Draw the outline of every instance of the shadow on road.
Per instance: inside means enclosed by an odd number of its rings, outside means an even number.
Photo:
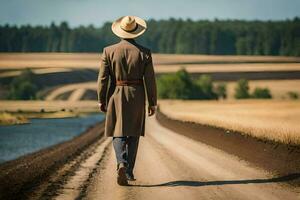
[[[138,187],[151,187],[170,186],[187,186],[196,187],[205,186],[209,186],[214,185],[212,186],[222,185],[241,184],[257,184],[268,183],[285,182],[292,181],[300,178],[300,173],[295,173],[284,176],[267,179],[258,179],[238,180],[234,180],[214,181],[206,181],[208,182],[202,181],[191,181],[185,180],[173,181],[159,184],[147,185],[141,185],[143,184],[137,185],[131,185],[129,186]]]

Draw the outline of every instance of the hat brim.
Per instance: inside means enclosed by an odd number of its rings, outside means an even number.
[[[138,17],[134,16],[132,17],[134,17],[137,24],[137,26],[136,30],[132,31],[133,32],[128,32],[122,29],[120,25],[121,21],[124,18],[122,17],[113,22],[111,28],[114,34],[121,38],[128,39],[136,38],[137,37],[143,34],[147,28],[146,22],[142,19]]]

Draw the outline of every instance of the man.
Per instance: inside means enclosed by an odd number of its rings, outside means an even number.
[[[120,185],[128,185],[128,180],[133,181],[135,180],[133,173],[137,152],[139,140],[139,136],[145,136],[145,93],[147,94],[148,104],[148,116],[153,116],[156,110],[157,98],[156,83],[151,54],[150,50],[136,43],[134,39],[144,33],[146,29],[146,22],[141,18],[134,16],[127,16],[117,19],[112,25],[112,32],[122,40],[118,43],[104,48],[102,56],[98,79],[98,98],[100,110],[106,112],[105,131],[105,135],[109,137],[113,137],[113,146],[115,151],[117,162],[117,183]]]

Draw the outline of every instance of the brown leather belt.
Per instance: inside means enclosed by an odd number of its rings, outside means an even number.
[[[117,80],[116,83],[117,86],[121,86],[136,85],[142,85],[143,83],[143,79],[137,79],[135,80]]]

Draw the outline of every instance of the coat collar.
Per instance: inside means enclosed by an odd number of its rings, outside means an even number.
[[[136,43],[134,39],[121,39],[120,43],[130,43],[135,45]]]

